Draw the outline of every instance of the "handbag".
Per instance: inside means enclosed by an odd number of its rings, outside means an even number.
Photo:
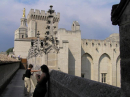
[[[25,74],[23,74],[22,79],[23,81],[25,77]]]

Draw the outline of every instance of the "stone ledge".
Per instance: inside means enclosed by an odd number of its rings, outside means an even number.
[[[52,70],[50,74],[50,86],[49,97],[54,97],[55,94],[55,97],[61,97],[65,96],[70,97],[120,97],[121,93],[121,89],[117,87],[106,84],[105,84],[98,82],[90,80],[75,76],[66,74],[66,73],[61,72],[53,70]]]

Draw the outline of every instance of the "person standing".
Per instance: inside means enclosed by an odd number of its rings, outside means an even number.
[[[25,96],[29,96],[30,91],[31,87],[30,76],[32,75],[31,72],[37,72],[42,70],[32,70],[33,66],[34,65],[30,64],[28,69],[27,69],[25,73],[24,84],[25,85],[24,90]]]
[[[20,60],[20,55],[18,55],[18,60]]]
[[[37,84],[33,94],[33,97],[45,97],[46,91],[47,93],[47,88],[46,83],[49,82],[47,83],[49,84],[50,77],[49,72],[49,70],[47,66],[46,65],[42,65],[41,68],[42,74],[41,75],[37,74],[36,73]],[[48,88],[50,86],[48,85]]]

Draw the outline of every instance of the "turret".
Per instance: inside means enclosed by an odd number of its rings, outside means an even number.
[[[78,22],[79,21],[74,21],[71,28],[72,30],[73,31],[80,30],[80,26]]]
[[[27,38],[27,25],[26,24],[27,20],[25,14],[25,9],[24,7],[23,14],[23,15],[21,19],[21,24],[19,28],[15,31],[15,39]]]

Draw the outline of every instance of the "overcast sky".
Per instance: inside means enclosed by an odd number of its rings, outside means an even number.
[[[109,37],[110,34],[115,33],[119,33],[119,31],[118,26],[113,26],[111,23],[111,12],[112,6],[113,4],[117,4],[121,1],[119,0],[0,0],[0,53],[1,51],[5,51],[9,48],[14,47],[14,33],[16,29],[20,26],[20,18],[22,18],[23,10],[23,8],[26,8],[26,17],[31,8],[32,9],[36,9],[48,11],[50,5],[53,5],[53,8],[55,11],[60,13],[60,17],[59,28],[64,28],[67,30],[71,30],[71,26],[73,21],[78,21],[80,25],[81,33],[81,38],[84,39],[94,39],[103,40],[108,37]]]

